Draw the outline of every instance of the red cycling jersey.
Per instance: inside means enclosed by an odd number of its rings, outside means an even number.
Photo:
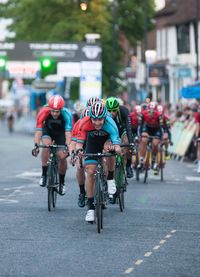
[[[138,118],[138,114],[139,113],[133,112],[131,113],[130,114],[131,124],[131,128],[137,128],[139,123]]]
[[[162,122],[162,118],[161,114],[157,111],[156,111],[152,114],[150,114],[147,110],[143,110],[141,114],[141,120],[143,125],[144,123],[147,127],[154,128],[160,128]]]
[[[76,141],[77,139],[78,134],[80,126],[81,119],[78,119],[78,121],[76,121],[73,127],[72,131],[72,135],[71,140]]]
[[[195,123],[200,123],[200,116],[199,112],[196,112],[194,113]]]

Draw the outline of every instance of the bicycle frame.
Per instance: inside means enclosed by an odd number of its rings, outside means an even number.
[[[41,148],[45,148],[49,149],[49,156],[48,160],[47,181],[48,201],[48,211],[51,211],[52,206],[54,209],[56,205],[56,204],[58,188],[59,188],[59,182],[58,163],[57,150],[60,149],[65,149],[65,146],[63,145],[56,145],[52,144],[54,145],[42,145],[38,146]]]
[[[94,201],[96,209],[94,210],[96,211],[95,216],[96,214],[97,230],[99,234],[103,228],[103,206],[107,200],[108,198],[107,185],[102,162],[102,158],[105,157],[109,157],[114,156],[117,154],[105,153],[96,153],[94,154],[90,153],[86,154],[88,153],[82,155],[85,157],[97,158],[97,167],[95,171],[95,188]]]

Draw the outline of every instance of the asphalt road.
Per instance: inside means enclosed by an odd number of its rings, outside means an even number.
[[[0,142],[0,277],[20,277],[24,276],[37,277],[92,277],[96,276],[101,277],[135,276],[142,277],[167,276],[171,277],[200,276],[200,176],[196,172],[196,165],[188,163],[183,163],[173,160],[168,162],[165,169],[165,181],[161,183],[158,176],[149,175],[148,184],[137,183],[134,178],[130,180],[125,197],[126,210],[121,214],[117,205],[110,205],[105,212],[104,223],[104,228],[101,234],[97,233],[95,224],[89,224],[84,221],[86,208],[79,208],[77,204],[78,188],[75,177],[75,169],[70,166],[66,177],[67,191],[66,195],[58,198],[57,207],[53,212],[47,212],[47,193],[46,188],[40,188],[38,184],[41,172],[40,165],[40,158],[35,159],[30,155],[33,144],[33,139],[30,135],[15,133],[10,135],[1,123],[0,128],[1,137]]]

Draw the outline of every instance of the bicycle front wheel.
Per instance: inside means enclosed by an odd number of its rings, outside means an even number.
[[[123,188],[119,188],[121,189],[118,189],[118,193],[119,205],[120,211],[123,212],[125,206],[124,205],[124,192]]]
[[[54,185],[54,169],[52,165],[50,164],[48,167],[48,182],[47,186],[48,194],[48,211],[52,211],[51,210],[53,206],[54,192],[53,193],[54,187],[53,189]]]
[[[124,170],[122,161],[121,161],[117,163],[115,169],[115,178],[117,189],[117,194],[119,206],[121,212],[123,212],[124,208],[124,193],[126,185],[125,171]]]
[[[102,199],[101,182],[102,182],[100,178],[100,176],[98,173],[96,176],[96,217],[97,229],[98,233],[100,233],[102,228],[103,228],[103,216],[102,203]]]

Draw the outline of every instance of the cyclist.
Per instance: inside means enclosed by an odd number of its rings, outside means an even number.
[[[123,106],[120,106],[119,103],[118,99],[114,97],[109,97],[106,102],[106,106],[108,110],[111,114],[113,119],[118,127],[119,133],[121,139],[124,144],[132,143],[133,141],[131,129],[131,124],[129,112],[127,108]],[[127,178],[132,178],[133,176],[133,170],[131,166],[132,160],[132,156],[130,152],[126,150],[125,149],[126,159],[126,166]]]
[[[78,206],[80,207],[84,207],[85,205],[85,198],[86,194],[85,189],[85,171],[83,167],[80,167],[79,160],[77,160],[76,163],[77,168],[76,175],[77,180],[79,185],[80,193],[78,199]],[[89,109],[87,108],[85,108],[82,112],[80,116],[80,118],[75,124],[72,131],[72,135],[70,145],[70,154],[72,157],[75,156],[76,148],[77,137],[79,129],[80,123],[81,123],[81,119],[89,115]]]
[[[142,169],[143,167],[143,163],[146,152],[147,144],[149,135],[156,137],[153,139],[152,146],[152,167],[154,171],[155,176],[158,172],[158,166],[156,162],[156,158],[158,150],[158,145],[162,136],[163,131],[162,126],[163,128],[163,120],[161,115],[157,110],[157,104],[154,102],[150,102],[147,107],[147,109],[142,111],[139,117],[139,125],[138,132],[141,137],[141,140],[139,145],[140,161],[138,165],[138,169]]]
[[[171,139],[171,131],[170,120],[169,116],[165,113],[162,105],[158,105],[157,108],[158,111],[161,115],[163,119],[163,142],[165,146],[165,160],[169,160],[170,158],[170,156],[168,150],[169,143],[172,144]]]
[[[137,137],[138,133],[139,119],[138,121],[139,117],[140,113],[141,115],[142,109],[140,105],[135,105],[135,106],[132,113],[130,113],[131,125],[131,127],[133,138],[136,137]]]
[[[68,109],[64,107],[65,102],[61,95],[53,95],[49,100],[48,105],[43,107],[38,114],[36,120],[36,129],[34,139],[35,147],[32,153],[35,156],[37,156],[39,152],[39,144],[41,139],[44,145],[51,145],[53,142],[58,145],[63,145],[65,150],[65,145],[69,145],[71,137],[72,123],[72,116]],[[61,195],[65,195],[65,176],[67,168],[66,151],[62,150],[58,150],[59,164],[59,179],[61,191]],[[42,176],[40,180],[40,186],[45,187],[47,180],[47,173],[49,152],[47,148],[43,148],[41,156],[42,164]]]
[[[76,151],[78,155],[83,151],[84,143],[85,145],[85,153],[99,153],[103,151],[114,151],[120,154],[121,152],[119,134],[117,127],[114,121],[107,113],[107,108],[100,101],[93,104],[90,109],[89,115],[83,118],[80,123],[78,137],[77,135]],[[85,160],[85,166],[87,174],[85,179],[87,193],[88,205],[88,210],[85,219],[88,223],[94,221],[94,209],[95,211],[94,202],[94,190],[95,182],[94,173],[96,169],[97,161],[96,159],[92,159],[88,157]],[[114,178],[114,164],[112,165],[113,169],[109,164],[108,171],[107,181],[108,187],[108,193],[112,195],[116,192],[116,186]]]

